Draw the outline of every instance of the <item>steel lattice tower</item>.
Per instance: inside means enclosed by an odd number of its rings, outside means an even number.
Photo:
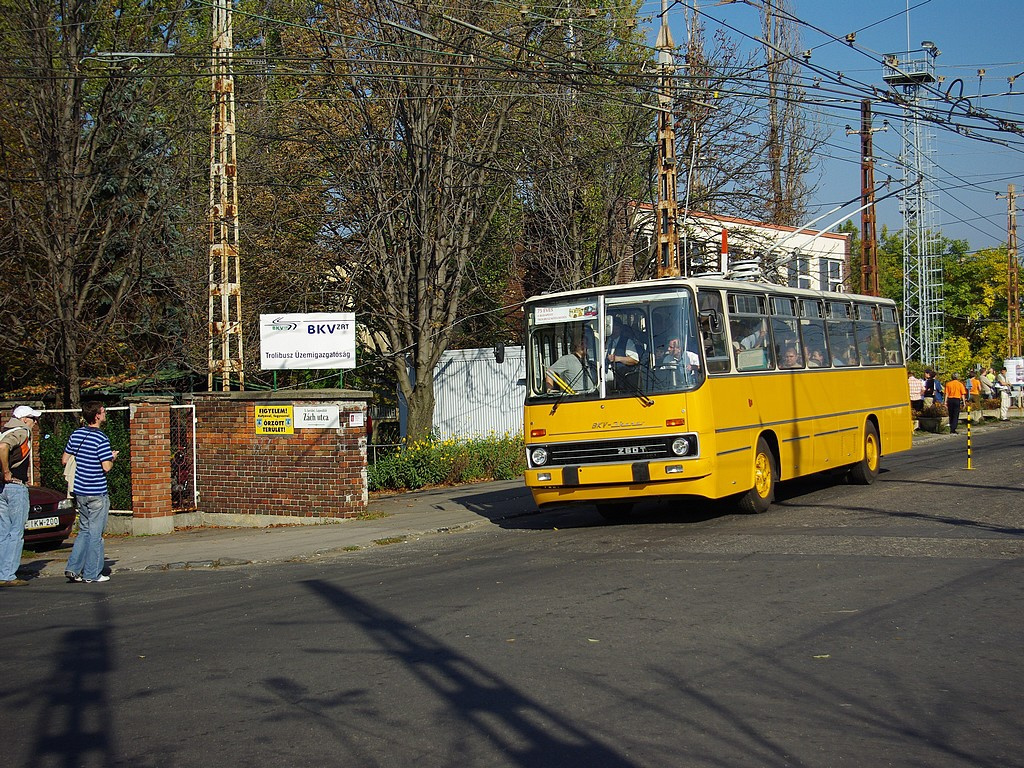
[[[933,135],[927,123],[920,119],[921,90],[935,81],[934,59],[939,53],[932,43],[924,43],[920,50],[885,56],[883,79],[890,85],[899,87],[903,90],[904,126],[902,139],[903,193],[901,200],[901,211],[904,217],[903,238],[903,262],[904,276],[903,295],[905,351],[908,359],[916,359],[931,367],[937,362],[943,331],[942,300],[942,276],[935,220],[935,195],[932,182]]]
[[[220,375],[223,391],[231,390],[232,373],[236,375],[239,389],[244,389],[244,378],[241,310],[241,281],[240,276],[234,85],[232,65],[232,37],[231,0],[216,0],[213,10],[211,147],[210,164],[209,237],[209,310],[208,389],[213,391],[215,375]]]

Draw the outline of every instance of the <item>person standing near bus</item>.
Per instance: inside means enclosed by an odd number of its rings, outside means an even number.
[[[110,579],[102,573],[105,566],[103,534],[110,507],[107,477],[119,452],[113,451],[108,437],[101,429],[106,420],[106,410],[101,402],[91,401],[82,404],[82,416],[86,425],[73,432],[68,439],[61,460],[65,466],[73,456],[76,460],[73,488],[79,530],[66,565],[65,575],[70,582],[101,583]]]
[[[923,394],[923,398],[925,407],[929,407],[934,403],[941,403],[943,399],[942,397],[943,393],[942,385],[934,371],[928,369],[925,373],[925,385]]]
[[[908,384],[910,404],[914,412],[920,412],[924,406],[924,392],[925,382],[911,372],[908,372]]]
[[[27,405],[14,407],[11,419],[6,423],[0,436],[0,536],[0,587],[27,585],[27,581],[17,577],[17,571],[21,561],[25,525],[30,511],[30,499],[28,487],[30,469],[32,461],[32,430],[38,423],[41,412]]]
[[[1008,379],[1007,368],[1003,367],[996,378],[996,384],[998,388],[1000,399],[1000,421],[1008,421],[1009,417],[1009,411],[1011,400],[1011,386]]]
[[[949,417],[950,434],[957,434],[957,430],[960,412],[967,396],[967,389],[955,372],[945,386],[945,396]]]

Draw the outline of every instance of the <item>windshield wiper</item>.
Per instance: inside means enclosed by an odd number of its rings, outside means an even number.
[[[560,390],[549,414],[552,415],[556,412],[558,407],[567,395],[577,395],[582,393],[576,391],[573,387],[581,378],[585,379],[584,375],[587,369],[583,368],[571,381],[567,382],[556,374],[550,372],[553,381],[559,386]]]
[[[616,384],[617,388],[621,387],[622,390],[638,399],[644,407],[648,407],[654,404],[654,400],[647,396],[641,389],[638,384],[632,382],[630,376],[624,375],[615,378],[614,370],[611,375],[613,380]],[[641,370],[637,370],[637,381],[642,378],[644,365],[641,363],[635,367]]]

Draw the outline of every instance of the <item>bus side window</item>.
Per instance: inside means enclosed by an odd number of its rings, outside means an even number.
[[[717,291],[707,290],[700,290],[698,297],[698,301],[700,316],[700,327],[704,354],[708,373],[728,373],[731,369],[731,364],[725,325],[723,321],[724,316],[721,293]]]

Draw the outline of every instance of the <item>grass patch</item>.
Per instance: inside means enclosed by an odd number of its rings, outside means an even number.
[[[403,536],[399,536],[395,537],[390,537],[379,539],[373,541],[374,544],[383,546],[392,544],[403,543],[407,537]]]
[[[385,519],[391,516],[391,514],[383,512],[364,512],[353,516],[348,517],[347,519],[364,521],[373,520]]]

